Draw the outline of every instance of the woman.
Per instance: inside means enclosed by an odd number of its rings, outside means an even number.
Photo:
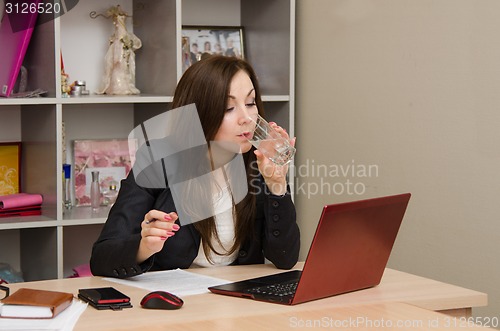
[[[279,268],[288,269],[294,266],[298,258],[300,242],[295,210],[286,182],[287,166],[277,166],[252,147],[241,130],[247,123],[249,113],[262,112],[263,106],[256,76],[250,65],[243,60],[232,57],[213,56],[189,67],[179,82],[174,95],[173,108],[195,103],[204,134],[207,142],[229,143],[238,146],[243,156],[247,174],[248,192],[242,201],[235,203],[228,211],[195,223],[185,224],[178,217],[170,188],[155,189],[138,186],[132,171],[123,181],[117,200],[113,206],[100,236],[94,245],[90,262],[92,273],[96,275],[124,278],[155,270],[236,264],[251,264],[264,263],[266,258]],[[231,196],[221,190],[220,195],[225,202],[231,203]],[[285,130],[273,124],[283,135],[288,136]]]

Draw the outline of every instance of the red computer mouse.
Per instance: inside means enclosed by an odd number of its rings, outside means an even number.
[[[183,300],[175,295],[165,291],[155,291],[147,294],[143,297],[140,303],[141,307],[149,309],[164,309],[169,310],[180,309],[183,305]]]

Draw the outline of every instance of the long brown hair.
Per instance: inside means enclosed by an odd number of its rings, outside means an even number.
[[[263,105],[256,74],[251,66],[247,61],[233,57],[228,57],[215,55],[194,64],[188,68],[180,80],[175,91],[172,106],[175,108],[194,103],[196,107],[207,142],[213,141],[222,123],[227,107],[231,81],[235,74],[241,70],[245,71],[252,81],[255,92],[255,100],[259,113],[263,115]],[[248,192],[245,198],[236,205],[233,215],[236,219],[235,234],[235,242],[232,248],[226,253],[216,251],[212,243],[212,237],[220,243],[217,233],[214,216],[193,224],[201,236],[204,253],[208,260],[211,261],[209,253],[211,251],[218,255],[231,254],[242,245],[244,241],[250,239],[253,235],[253,227],[256,205],[256,187],[248,184]],[[259,175],[256,167],[255,156],[252,149],[243,155],[248,183]]]

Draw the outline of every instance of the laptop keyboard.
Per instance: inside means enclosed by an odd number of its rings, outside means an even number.
[[[247,290],[248,293],[257,294],[270,295],[282,297],[289,296],[293,295],[295,292],[298,284],[298,280],[294,282],[281,284],[275,284],[257,287]]]

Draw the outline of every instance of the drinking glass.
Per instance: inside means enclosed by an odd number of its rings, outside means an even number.
[[[280,166],[288,164],[294,156],[296,149],[291,144],[289,138],[282,135],[277,131],[263,118],[259,114],[248,116],[250,123],[250,131],[247,138],[250,143],[274,163]]]

